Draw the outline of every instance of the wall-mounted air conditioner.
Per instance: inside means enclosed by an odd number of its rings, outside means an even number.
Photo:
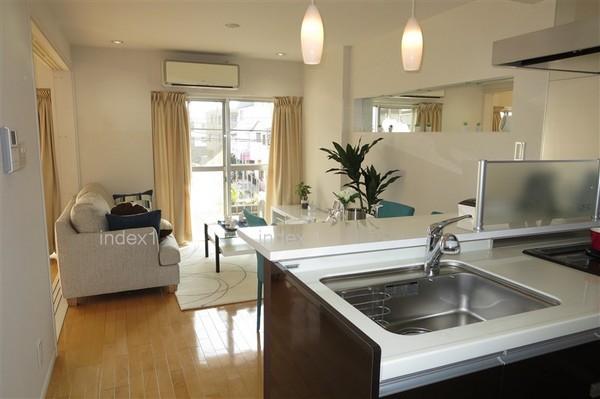
[[[239,66],[231,64],[215,64],[195,62],[165,60],[163,68],[163,81],[165,86],[184,87],[214,88],[229,89],[235,89],[239,88]]]

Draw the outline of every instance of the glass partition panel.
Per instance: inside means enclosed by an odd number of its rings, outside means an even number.
[[[599,160],[582,160],[580,161],[482,161],[480,168],[481,174],[478,201],[483,207],[478,224],[485,229],[531,227],[590,221],[597,216],[596,201],[598,192]]]

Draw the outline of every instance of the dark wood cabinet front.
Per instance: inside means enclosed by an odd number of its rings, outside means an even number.
[[[426,386],[388,396],[384,399],[423,399],[430,398],[463,399],[495,398],[506,399],[591,399],[600,398],[600,341],[589,343],[481,371],[442,381]]]
[[[534,398],[567,399],[583,399],[600,398],[600,340],[517,362],[504,366],[504,376],[502,394],[503,398],[525,399]]]
[[[436,398],[445,399],[500,399],[502,382],[502,367],[496,367],[484,370],[421,387],[395,394],[390,396],[386,396],[385,399],[432,399]]]
[[[364,399],[377,398],[379,389],[380,347],[350,323],[289,272],[268,261],[265,264],[265,374],[264,399]]]
[[[264,399],[374,399],[379,397],[379,383],[381,351],[379,346],[291,273],[279,265],[265,261],[265,300]],[[384,399],[427,399],[431,398],[484,399],[600,399],[600,340],[589,343],[461,376],[388,396]]]

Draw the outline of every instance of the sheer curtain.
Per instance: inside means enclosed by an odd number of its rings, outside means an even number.
[[[154,169],[155,199],[157,209],[161,209],[162,217],[172,223],[174,236],[180,244],[192,240],[190,200],[190,183],[191,175],[189,119],[185,93],[175,92],[151,92]]]
[[[427,126],[431,126],[431,131],[436,132],[441,132],[442,128],[442,104],[436,103],[421,103],[417,105],[417,124],[425,131],[427,130]]]
[[[52,113],[51,89],[37,89],[37,101],[38,117],[40,140],[40,155],[42,170],[46,220],[49,251],[51,253],[55,252],[54,225],[60,214],[60,200],[59,185],[55,152],[54,133]]]
[[[275,97],[272,127],[272,134],[268,169],[266,203],[265,209],[266,217],[270,220],[271,207],[275,205],[299,203],[299,199],[295,192],[296,185],[301,181],[302,159],[302,97]]]

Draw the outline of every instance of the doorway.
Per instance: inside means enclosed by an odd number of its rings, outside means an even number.
[[[188,104],[190,119],[190,139],[192,170],[191,201],[193,234],[196,240],[203,239],[202,227],[204,222],[213,223],[226,216],[236,216],[246,209],[256,214],[262,215],[264,211],[273,111],[273,102],[265,100],[243,99],[191,99]]]
[[[75,126],[75,110],[72,75],[67,65],[36,24],[32,20],[32,43],[39,127],[40,158],[42,165],[49,261],[48,265],[55,325],[56,339],[59,338],[68,306],[62,295],[58,258],[55,251],[54,232],[54,223],[68,202],[79,189],[79,178],[78,157]]]

